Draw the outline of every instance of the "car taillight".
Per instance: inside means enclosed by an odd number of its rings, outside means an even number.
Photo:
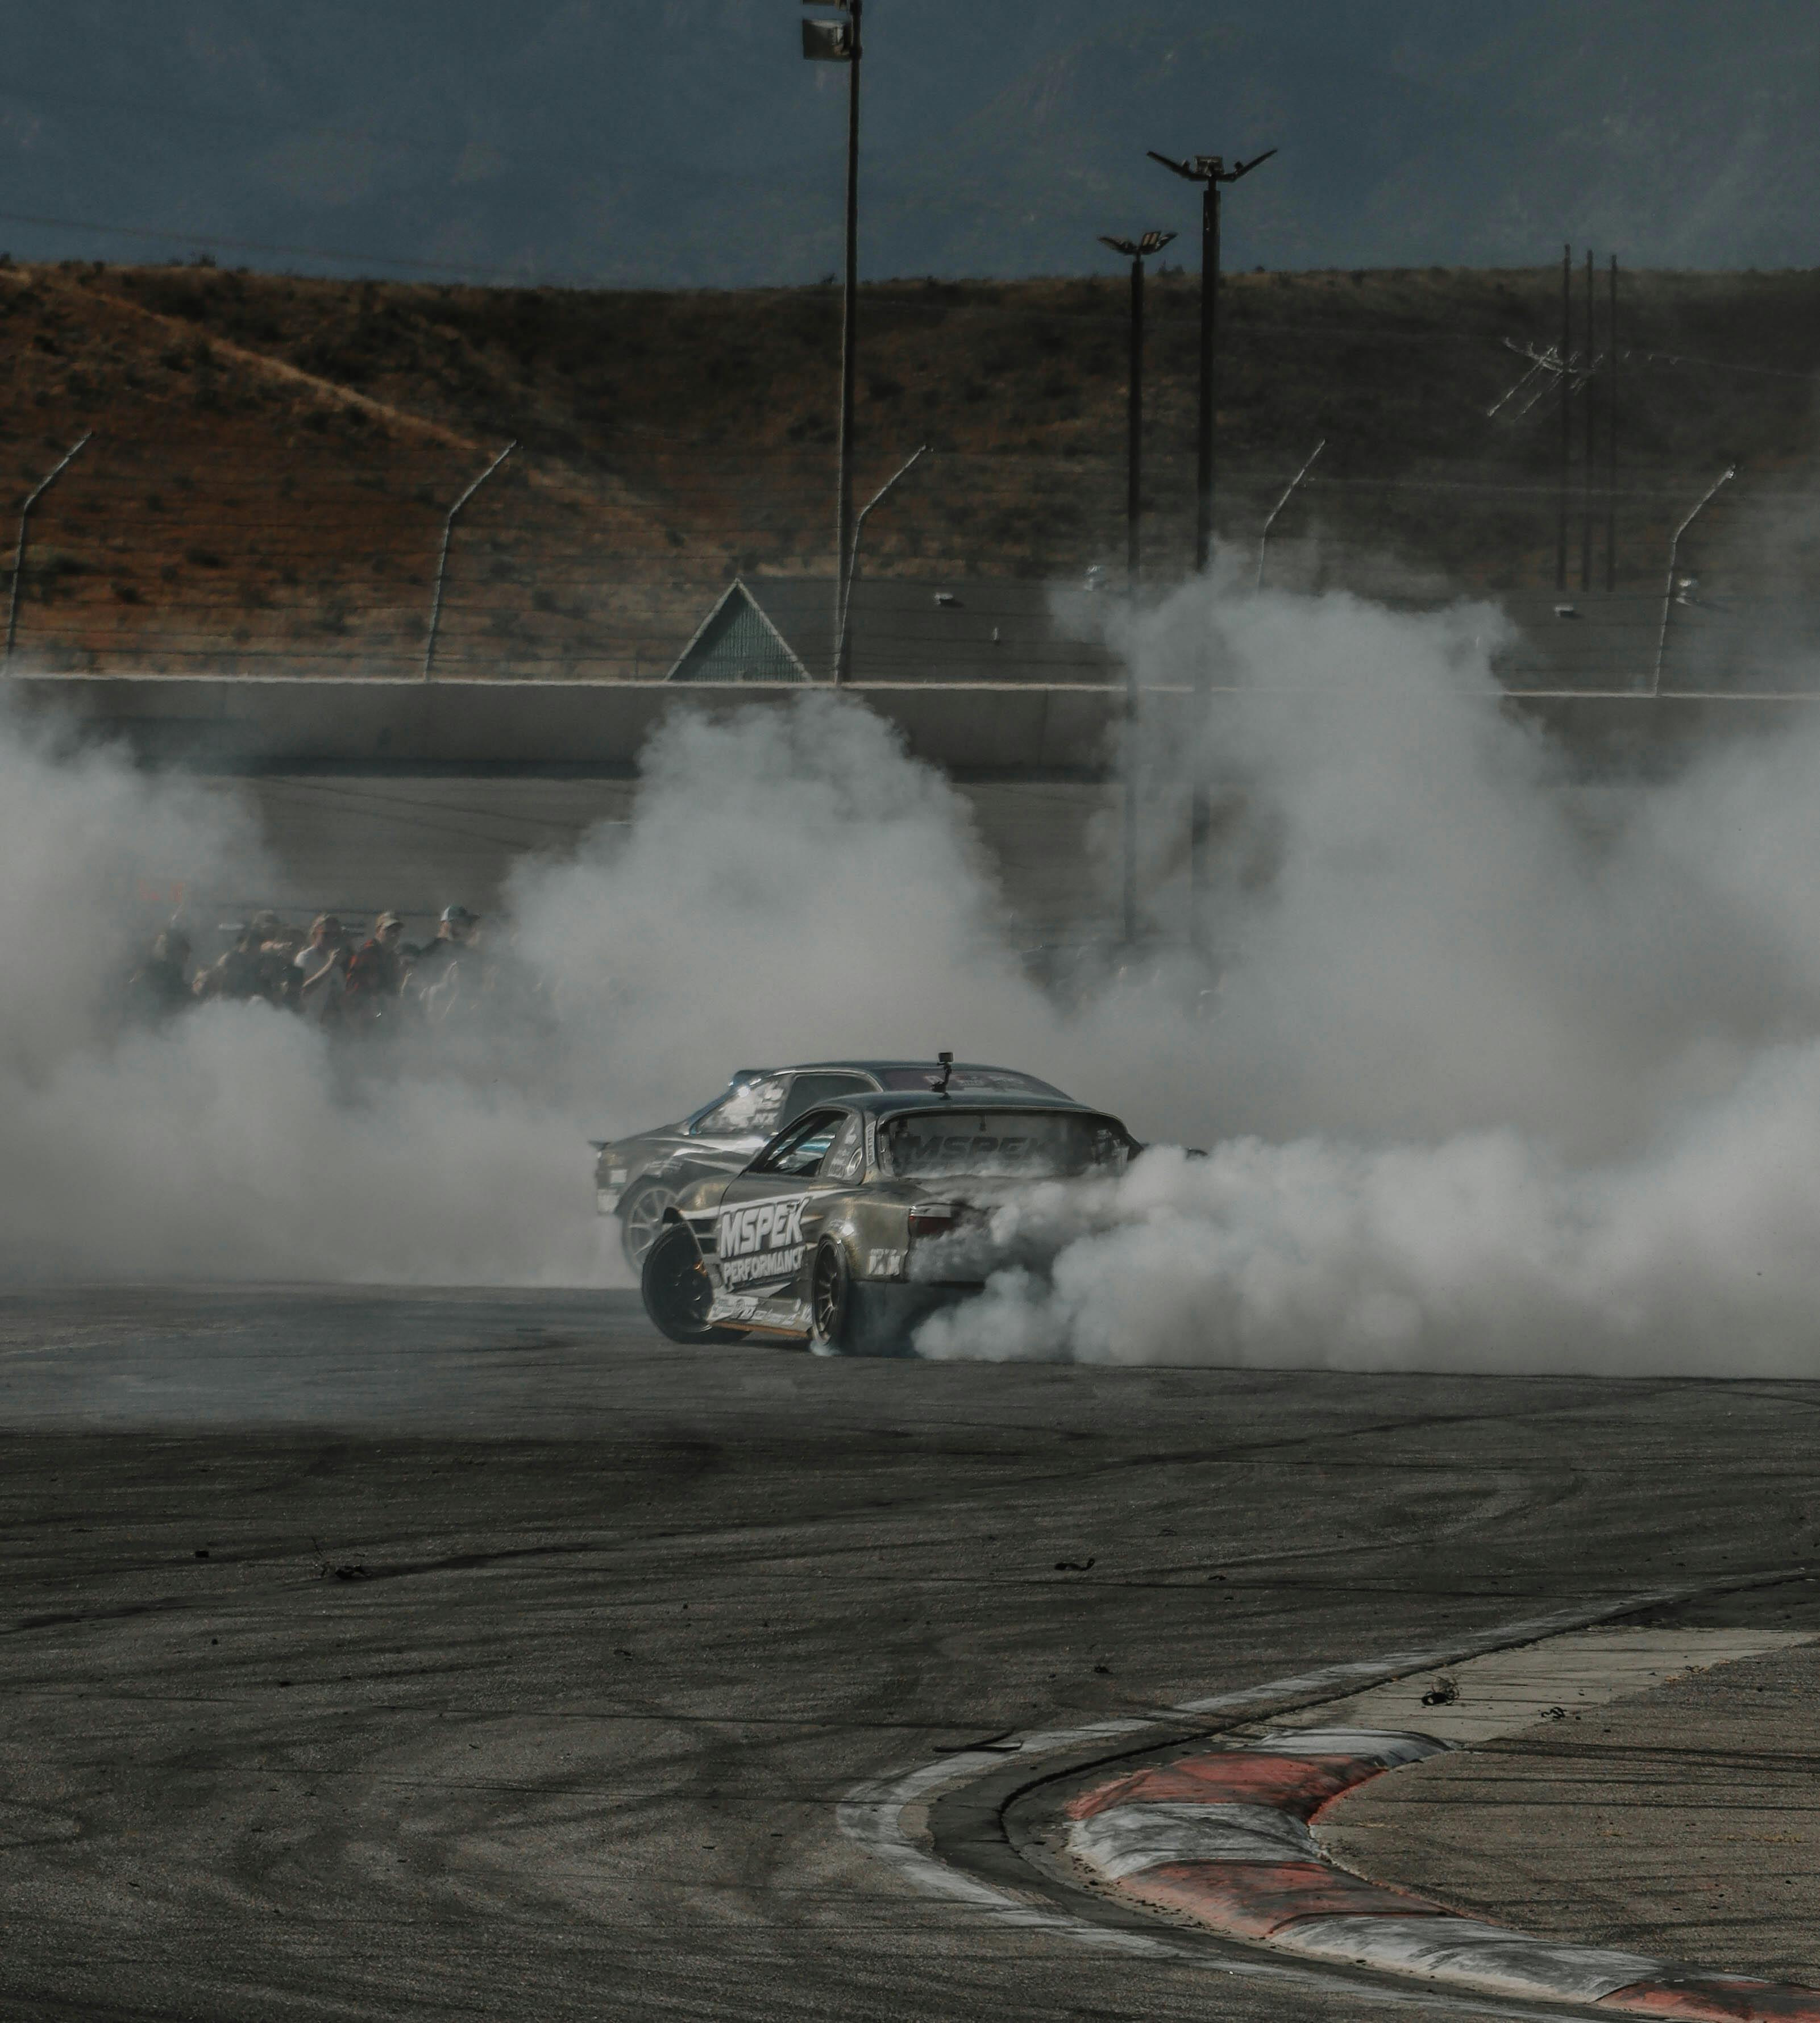
[[[956,1224],[958,1212],[954,1204],[945,1202],[918,1202],[909,1209],[908,1231],[911,1238],[939,1237],[950,1233]]]

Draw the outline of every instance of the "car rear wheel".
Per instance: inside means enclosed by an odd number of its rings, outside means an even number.
[[[744,1332],[711,1324],[707,1319],[712,1300],[712,1286],[693,1234],[685,1224],[674,1222],[663,1226],[646,1249],[641,1273],[641,1293],[649,1319],[670,1340],[689,1344],[734,1341],[744,1339]]]
[[[654,1183],[641,1183],[631,1189],[620,1209],[623,1253],[634,1271],[641,1271],[646,1254],[663,1226],[667,1213],[677,1205],[678,1196],[673,1191]]]
[[[837,1239],[825,1239],[817,1250],[812,1272],[810,1288],[810,1347],[818,1354],[831,1355],[850,1353],[853,1347],[853,1291],[851,1272],[844,1248]]]

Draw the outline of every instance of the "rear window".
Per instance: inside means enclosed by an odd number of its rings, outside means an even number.
[[[922,1180],[972,1176],[1035,1180],[1114,1174],[1124,1169],[1131,1148],[1125,1132],[1110,1118],[1088,1115],[942,1110],[892,1119],[881,1127],[878,1137],[881,1169],[892,1177]]]
[[[1065,1092],[1029,1075],[1018,1071],[991,1067],[956,1066],[947,1086],[951,1092],[964,1094],[1025,1093],[1061,1097]],[[940,1077],[941,1069],[933,1067],[887,1068],[879,1071],[879,1080],[886,1090],[913,1091],[934,1088]]]

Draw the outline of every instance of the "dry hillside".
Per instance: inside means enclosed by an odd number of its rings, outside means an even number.
[[[735,293],[578,292],[319,281],[202,268],[64,265],[0,269],[5,474],[17,501],[85,432],[92,438],[34,512],[19,597],[19,653],[63,668],[402,672],[420,662],[431,575],[448,507],[510,439],[521,446],[459,523],[451,554],[437,672],[601,675],[660,671],[729,574],[829,571],[838,294],[831,287]],[[1559,328],[1559,272],[1427,271],[1230,276],[1221,343],[1222,532],[1245,543],[1317,441],[1328,445],[1307,487],[1280,521],[1274,570],[1380,588],[1550,584],[1555,567],[1557,404],[1487,412]],[[904,575],[1065,576],[1123,556],[1126,288],[1116,276],[1047,283],[883,283],[864,291],[859,437],[861,499],[919,442],[936,450],[868,527],[864,566]],[[1811,570],[1806,496],[1820,356],[1820,274],[1625,276],[1620,345],[1620,583],[1658,583],[1668,527],[1726,462],[1741,475],[1704,535],[1798,576]],[[1159,578],[1182,570],[1190,548],[1196,284],[1168,271],[1152,282],[1146,565]],[[1602,275],[1595,353],[1608,346]]]

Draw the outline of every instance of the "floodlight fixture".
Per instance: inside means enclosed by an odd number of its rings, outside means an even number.
[[[1160,251],[1175,239],[1175,232],[1147,229],[1136,242],[1128,239],[1099,235],[1100,243],[1124,257],[1137,259],[1149,257]]]
[[[1241,178],[1280,151],[1274,147],[1247,161],[1235,161],[1229,170],[1225,165],[1223,157],[1215,155],[1197,155],[1179,160],[1153,150],[1146,152],[1149,157],[1186,179],[1208,185],[1229,184]]]
[[[805,18],[801,24],[803,57],[806,60],[840,62],[851,61],[853,53],[853,40],[851,21]]]

